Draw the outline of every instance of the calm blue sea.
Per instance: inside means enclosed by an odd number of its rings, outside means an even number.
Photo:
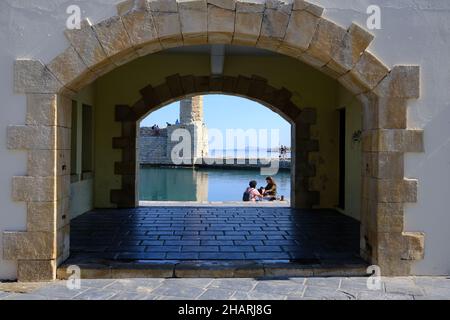
[[[140,169],[140,201],[241,201],[243,193],[248,185],[249,181],[254,180],[258,181],[258,188],[265,185],[265,176],[261,176],[259,170],[255,169],[250,170],[232,169],[206,169],[151,167],[145,167]],[[289,200],[291,187],[290,183],[291,179],[289,171],[280,171],[274,178],[277,183],[279,196],[284,195],[287,200]]]

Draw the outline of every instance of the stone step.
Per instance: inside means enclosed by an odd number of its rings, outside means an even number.
[[[58,268],[57,273],[57,278],[61,280],[67,280],[72,274],[67,272],[69,267],[76,266],[80,268],[80,273],[81,279],[105,279],[128,278],[248,278],[271,277],[365,277],[369,276],[366,272],[368,265],[363,263],[337,264],[313,264],[288,261],[216,261],[212,260],[178,261],[148,260],[125,262],[113,260],[104,260],[84,262],[69,260]]]

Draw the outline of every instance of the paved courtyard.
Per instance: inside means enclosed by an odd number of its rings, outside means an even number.
[[[136,260],[285,260],[314,264],[318,264],[330,261],[334,263],[357,263],[362,261],[359,257],[359,222],[332,210],[297,210],[284,207],[142,207],[135,209],[126,209],[96,210],[85,214],[73,220],[71,224],[71,256],[77,258],[84,257],[88,260],[94,258],[131,261]]]
[[[302,300],[393,300],[415,300],[438,299],[450,300],[450,278],[440,277],[410,277],[408,278],[382,278],[380,290],[369,290],[367,286],[367,278],[296,278],[274,279],[140,279],[82,280],[80,289],[68,289],[66,280],[53,283],[25,284],[5,283],[0,285],[0,300],[167,300]]]

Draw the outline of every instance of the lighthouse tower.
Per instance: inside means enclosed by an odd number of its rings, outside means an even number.
[[[184,164],[191,164],[193,165],[202,162],[203,158],[207,157],[208,153],[208,132],[204,121],[203,106],[203,96],[197,96],[180,101],[180,124],[168,128],[168,156],[170,157],[173,147],[180,142],[171,142],[171,133],[177,129],[185,129],[190,133],[191,145],[191,155],[188,160],[185,155],[183,158]]]

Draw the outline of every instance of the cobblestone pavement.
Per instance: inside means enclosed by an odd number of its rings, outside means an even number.
[[[450,278],[440,277],[405,277],[403,278],[382,278],[381,290],[369,290],[367,284],[367,278],[300,278],[278,279],[204,279],[200,278],[188,279],[141,279],[81,280],[81,289],[69,290],[65,281],[50,283],[30,284],[28,291],[26,284],[0,284],[0,300],[167,300],[313,300],[416,300],[439,299],[450,300]],[[13,293],[18,290],[23,293]]]
[[[299,210],[283,207],[264,208],[252,207],[210,207],[200,208],[178,207],[142,207],[137,209],[107,210],[96,210],[85,214],[73,220],[71,224],[71,257],[99,258],[117,260],[272,260],[302,260],[306,263],[322,263],[326,260],[345,263],[362,262],[359,256],[359,222],[332,210]]]

